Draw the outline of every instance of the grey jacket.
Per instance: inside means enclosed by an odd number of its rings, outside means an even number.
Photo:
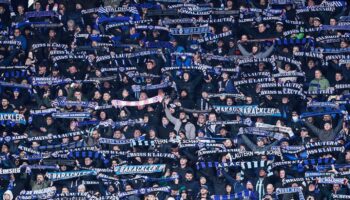
[[[174,130],[178,132],[179,132],[182,125],[182,123],[180,119],[176,118],[171,114],[169,109],[165,106],[165,112],[166,116],[169,120],[170,122],[174,124]],[[184,127],[186,134],[187,139],[195,139],[196,136],[195,131],[195,126],[191,123],[189,122],[188,121]]]
[[[306,120],[304,122],[307,127],[322,141],[331,141],[335,140],[338,134],[342,128],[343,120],[343,118],[341,118],[338,123],[336,127],[335,128],[328,131],[321,129],[318,128]]]
[[[238,44],[238,47],[243,56],[252,56],[256,58],[265,58],[269,56],[272,52],[274,49],[274,45],[270,45],[272,46],[270,47],[264,52],[260,52],[254,55],[252,55],[254,54],[249,52],[240,44]]]
[[[242,137],[242,138],[244,142],[244,144],[246,144],[249,149],[253,151],[266,151],[271,149],[271,147],[276,146],[279,141],[277,140],[270,144],[263,147],[259,147],[250,140],[247,136],[243,134]]]

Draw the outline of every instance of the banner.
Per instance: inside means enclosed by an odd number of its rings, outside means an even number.
[[[56,181],[65,180],[69,179],[74,178],[85,176],[96,175],[96,172],[92,170],[79,170],[81,171],[77,171],[59,172],[48,172],[46,173],[46,177],[51,181]]]
[[[146,100],[135,101],[131,101],[113,100],[111,101],[112,105],[116,107],[133,106],[142,106],[151,104],[160,102],[162,101],[164,97],[159,95],[154,97],[146,99]]]
[[[222,113],[233,114],[237,114],[245,116],[265,116],[280,117],[282,116],[279,110],[275,108],[262,108],[258,107],[258,105],[237,106],[224,106],[214,105],[213,108],[214,108],[216,112]]]
[[[116,175],[135,174],[144,174],[151,173],[162,172],[165,170],[166,166],[165,164],[155,164],[153,165],[129,165],[119,166],[115,166],[114,171]]]
[[[22,124],[26,124],[26,119],[25,121],[24,115],[16,113],[0,113],[0,121],[4,122],[5,121],[9,121]]]

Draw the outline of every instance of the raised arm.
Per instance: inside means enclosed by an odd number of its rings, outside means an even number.
[[[341,131],[344,119],[342,115],[340,120],[339,120],[337,125],[334,130],[335,134],[337,134]]]
[[[244,144],[245,144],[253,151],[255,151],[257,146],[252,142],[251,141],[246,135],[242,134],[242,136],[241,136],[243,140]]]
[[[251,56],[252,54],[253,53],[249,53],[241,44],[238,44],[238,47],[240,51],[243,56]]]
[[[265,58],[269,56],[273,51],[274,49],[274,45],[271,45],[265,52],[261,52],[261,56],[259,57],[264,58]]]
[[[165,107],[165,112],[166,116],[169,120],[169,121],[175,125],[179,120],[180,119],[178,119],[173,116],[172,115],[170,112],[169,108],[166,106]]]
[[[304,120],[304,124],[309,128],[310,128],[312,132],[318,136],[320,135],[320,133],[321,129],[318,128],[306,120]]]

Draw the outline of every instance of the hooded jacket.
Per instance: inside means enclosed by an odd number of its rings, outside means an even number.
[[[329,81],[324,77],[323,76],[319,79],[313,79],[310,83],[309,90],[307,91],[315,91],[319,89],[321,90],[325,90],[330,87]],[[313,84],[317,85],[317,84],[320,86],[314,86]]]

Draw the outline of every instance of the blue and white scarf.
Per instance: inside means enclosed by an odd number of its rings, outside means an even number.
[[[79,119],[90,118],[91,116],[92,115],[88,112],[56,112],[58,113],[53,113],[52,116],[54,118],[70,119],[74,119],[81,118]]]
[[[170,187],[168,186],[164,186],[166,187],[156,187],[146,188],[142,188],[134,190],[123,192],[118,193],[118,197],[121,198],[132,195],[142,195],[147,194],[153,192],[168,192],[166,193],[170,192]]]
[[[26,124],[26,121],[23,114],[13,113],[0,113],[0,121],[3,122],[8,121],[16,123],[25,124]]]
[[[116,175],[135,174],[142,174],[153,173],[162,172],[165,170],[166,166],[165,164],[154,164],[152,165],[129,165],[119,166],[115,166],[114,170]]]
[[[175,35],[186,35],[201,34],[205,34],[210,32],[209,27],[210,26],[206,26],[204,27],[194,27],[178,28],[171,28],[170,30],[170,34]]]
[[[216,111],[217,112],[222,113],[233,114],[237,114],[245,116],[265,116],[280,117],[282,116],[279,110],[275,108],[261,108],[256,105],[236,106],[226,106],[214,105],[213,107]]]
[[[51,181],[59,181],[64,180],[81,177],[83,176],[87,176],[96,175],[96,172],[93,170],[80,170],[80,171],[56,172],[48,172],[46,173],[46,177]]]

